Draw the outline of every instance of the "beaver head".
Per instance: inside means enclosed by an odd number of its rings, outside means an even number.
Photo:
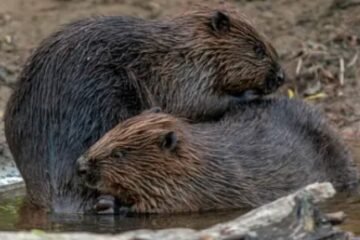
[[[161,61],[165,63],[160,69],[162,77],[166,82],[156,86],[155,94],[163,98],[161,102],[170,104],[182,102],[184,97],[190,99],[187,107],[191,110],[191,104],[202,102],[206,111],[210,105],[213,109],[224,103],[224,99],[230,99],[242,97],[246,93],[251,92],[261,96],[275,91],[285,82],[285,74],[279,63],[279,58],[272,44],[260,33],[254,28],[247,18],[238,12],[226,9],[201,9],[196,11],[181,15],[172,19],[172,30],[167,29],[168,33],[175,32],[172,36],[161,35],[161,39],[155,41],[156,45],[166,46],[170,49]],[[162,93],[172,93],[169,99]],[[195,91],[197,96],[192,95]],[[177,105],[174,109],[181,107]],[[207,97],[211,93],[211,98]]]
[[[78,172],[88,186],[97,189],[101,192],[115,196],[124,204],[130,206],[134,212],[158,212],[196,211],[201,201],[198,195],[205,188],[200,185],[196,185],[202,181],[196,180],[196,176],[203,176],[202,172],[203,165],[198,155],[199,150],[190,146],[189,139],[185,141],[187,133],[183,125],[186,123],[167,114],[152,112],[147,112],[129,119],[118,125],[106,134],[87,151],[83,156],[78,159]]]
[[[219,71],[223,70],[222,81],[220,81],[221,89],[232,94],[247,89],[253,89],[259,91],[259,93],[266,94],[275,91],[278,87],[282,85],[285,79],[284,73],[278,62],[278,56],[276,51],[270,42],[260,33],[256,30],[246,18],[236,11],[223,10],[219,11],[206,12],[204,15],[201,13],[195,14],[196,18],[203,18],[201,22],[209,22],[203,26],[199,26],[199,34],[198,38],[203,40],[204,44],[204,48],[207,48],[213,52],[209,60],[217,60],[217,65]],[[211,37],[212,41],[208,41]]]

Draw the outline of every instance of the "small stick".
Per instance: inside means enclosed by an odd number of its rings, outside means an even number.
[[[351,59],[347,65],[347,67],[351,67],[356,64],[358,57],[358,53],[356,53],[352,59]]]
[[[341,58],[339,60],[340,67],[339,78],[340,85],[342,86],[344,85],[344,81],[345,65],[344,60],[345,59]]]
[[[297,77],[300,73],[302,66],[303,61],[302,58],[299,58],[297,65],[295,74],[296,74]]]

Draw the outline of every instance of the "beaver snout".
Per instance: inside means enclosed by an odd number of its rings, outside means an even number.
[[[285,73],[283,69],[279,67],[276,67],[270,71],[267,76],[266,80],[266,84],[265,89],[266,93],[270,93],[275,91],[276,90],[285,83],[286,77]]]

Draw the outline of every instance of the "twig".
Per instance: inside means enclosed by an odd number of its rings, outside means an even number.
[[[344,59],[341,57],[339,60],[340,67],[339,76],[339,81],[341,86],[345,85],[344,84],[344,80],[345,66]]]
[[[302,66],[303,61],[302,58],[299,58],[297,65],[295,75],[296,73],[296,77],[297,76],[300,74]]]
[[[352,59],[351,59],[347,65],[347,67],[351,67],[356,64],[358,57],[358,53],[356,53]]]

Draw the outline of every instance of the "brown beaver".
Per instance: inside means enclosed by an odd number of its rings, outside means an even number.
[[[115,196],[124,204],[130,206],[130,211],[140,213],[165,213],[237,208],[258,206],[294,191],[308,184],[319,181],[331,181],[338,191],[352,190],[358,186],[358,174],[347,148],[329,126],[318,112],[302,102],[285,99],[271,99],[269,100],[259,100],[238,107],[236,111],[228,114],[218,122],[190,124],[183,120],[167,114],[146,112],[122,122],[107,133],[88,150],[79,160],[79,172],[89,186],[108,194]]]
[[[107,131],[120,122],[141,112],[155,103],[167,112],[197,121],[213,120],[222,116],[232,104],[236,103],[239,96],[249,91],[262,95],[275,91],[284,81],[284,75],[278,63],[278,58],[274,49],[269,42],[250,25],[240,14],[224,9],[202,9],[165,20],[144,20],[139,18],[118,16],[92,18],[78,21],[68,25],[45,40],[34,53],[25,66],[20,76],[18,86],[9,101],[5,118],[5,128],[7,140],[17,165],[26,183],[29,201],[57,212],[83,212],[96,197],[97,193],[80,185],[75,170],[76,159]]]

